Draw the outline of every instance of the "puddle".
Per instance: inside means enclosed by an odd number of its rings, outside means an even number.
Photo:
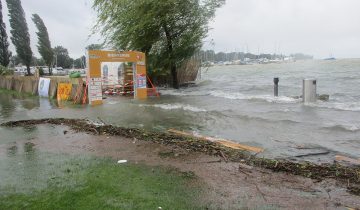
[[[67,173],[74,172],[81,173],[82,169],[87,166],[91,156],[74,156],[66,154],[67,155],[37,152],[33,145],[26,143],[24,146],[24,151],[21,151],[16,145],[8,149],[8,155],[0,160],[0,194],[19,193],[30,193],[44,189],[50,186],[55,186],[60,183],[63,186],[71,187],[82,182],[81,180],[77,180],[76,177],[69,178]],[[64,181],[65,178],[68,179]]]

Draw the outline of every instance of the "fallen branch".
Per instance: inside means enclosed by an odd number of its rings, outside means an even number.
[[[251,166],[246,165],[241,163],[239,163],[239,168],[243,168],[249,170],[249,171],[253,170],[253,167]]]
[[[293,157],[299,157],[297,158],[301,157],[314,156],[325,155],[330,153],[330,151],[326,151],[324,152],[312,153],[297,155]]]
[[[198,135],[196,135],[189,133],[173,129],[169,129],[168,132],[178,135],[192,138],[196,138],[202,140],[213,142],[220,144],[220,145],[234,149],[243,150],[258,153],[260,153],[264,151],[264,149],[257,147],[250,146],[242,144],[235,142],[229,140],[216,138]]]
[[[93,131],[97,134],[95,135],[99,135],[99,132],[96,130],[98,129],[92,128],[89,129]]]
[[[267,200],[265,196],[266,196],[266,194],[262,192],[259,188],[255,182],[254,184],[257,190],[261,195],[263,199],[267,202]]]
[[[223,151],[220,151],[220,153],[222,157],[225,161],[226,162],[228,162],[228,158],[226,156]]]

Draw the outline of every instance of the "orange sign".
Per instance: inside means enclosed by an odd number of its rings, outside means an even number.
[[[72,84],[66,83],[59,83],[58,85],[57,96],[57,100],[62,101],[66,101],[70,99],[71,95],[72,88]]]

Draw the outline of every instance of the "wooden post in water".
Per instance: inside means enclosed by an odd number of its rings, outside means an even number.
[[[278,88],[279,78],[274,78],[274,96],[277,97],[278,97]]]

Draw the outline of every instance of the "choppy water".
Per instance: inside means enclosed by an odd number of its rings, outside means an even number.
[[[324,157],[309,157],[308,160],[329,159],[338,153],[352,156],[360,157],[360,58],[350,60],[324,61],[308,61],[284,64],[255,65],[247,66],[224,66],[214,67],[203,71],[201,79],[196,87],[177,90],[162,90],[162,97],[142,102],[120,98],[110,98],[106,100],[104,105],[96,107],[82,106],[68,106],[61,108],[45,99],[24,99],[14,98],[8,95],[0,94],[0,121],[53,117],[85,118],[96,120],[100,117],[103,121],[121,126],[140,127],[147,129],[165,130],[169,128],[174,128],[206,135],[225,138],[248,144],[262,147],[266,149],[265,156],[276,157],[291,157],[298,154],[314,153],[328,150],[332,152]],[[302,95],[302,78],[316,78],[318,82],[318,94],[330,94],[330,101],[304,105],[301,101],[292,97]],[[280,77],[279,90],[280,97],[273,98],[273,77]],[[0,139],[8,138],[15,138],[16,134],[4,128],[0,128],[1,135]]]

